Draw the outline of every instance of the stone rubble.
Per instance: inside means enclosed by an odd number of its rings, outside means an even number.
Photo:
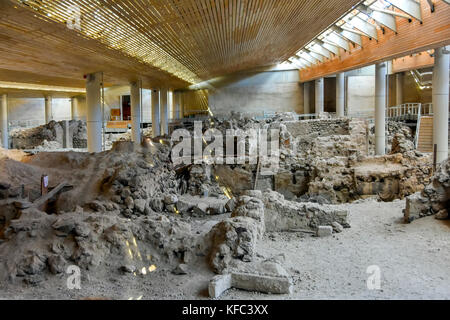
[[[69,121],[51,121],[47,124],[38,127],[26,129],[16,129],[11,131],[10,136],[11,134],[12,145],[14,149],[33,149],[37,148],[43,150],[67,148],[82,149],[87,148],[87,129],[85,121],[75,120],[71,120]],[[66,123],[68,124],[69,128],[68,127],[69,137],[68,136],[69,145],[64,147],[65,129]]]
[[[404,218],[405,222],[410,222],[423,217],[433,215],[438,219],[447,219],[450,208],[450,159],[448,159],[440,164],[436,171],[430,184],[425,187],[423,191],[414,194],[406,198],[406,208],[404,211]]]
[[[64,273],[68,265],[75,265],[88,271],[106,267],[125,276],[144,275],[165,264],[174,275],[185,275],[195,272],[192,263],[202,260],[218,275],[209,284],[210,296],[216,298],[230,288],[288,295],[292,290],[292,279],[283,267],[284,259],[277,257],[262,261],[256,253],[257,244],[267,232],[307,232],[322,237],[343,232],[349,227],[348,211],[335,205],[375,196],[382,201],[407,198],[406,221],[434,213],[439,218],[448,218],[449,196],[449,163],[441,165],[431,182],[430,157],[415,151],[410,130],[402,125],[388,124],[389,155],[373,157],[373,144],[370,127],[365,121],[327,118],[320,120],[296,121],[294,114],[280,114],[271,119],[256,120],[234,112],[229,120],[215,119],[203,122],[205,128],[214,127],[223,132],[228,129],[280,129],[280,167],[273,177],[258,173],[256,164],[234,165],[194,165],[174,167],[170,159],[171,143],[164,140],[154,139],[139,147],[129,141],[129,133],[108,139],[111,150],[97,154],[66,152],[39,153],[19,160],[0,156],[0,280],[18,281],[37,286],[49,275]],[[59,146],[62,124],[53,122],[41,128],[15,134],[15,144],[23,148],[51,148]],[[45,208],[25,208],[40,197],[40,179],[43,174],[49,174],[52,187],[65,181],[70,187],[48,202]],[[84,146],[85,132],[79,122],[70,122],[74,148]],[[21,171],[20,177],[10,174]]]
[[[227,270],[228,273],[216,276],[211,279],[208,288],[209,296],[212,298],[218,298],[226,291],[233,288],[250,291],[254,291],[271,294],[291,294],[293,289],[293,280],[279,263],[268,261],[264,261],[241,265],[234,269]]]

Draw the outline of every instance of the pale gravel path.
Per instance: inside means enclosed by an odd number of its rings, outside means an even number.
[[[350,223],[352,228],[330,238],[318,238],[307,236],[300,238],[295,234],[275,234],[276,242],[267,237],[259,246],[259,252],[266,256],[284,252],[286,256],[286,267],[293,275],[298,269],[294,295],[282,297],[288,299],[450,299],[450,221],[439,221],[431,217],[417,220],[410,224],[404,224],[401,219],[405,201],[396,201],[392,203],[380,203],[369,200],[363,203],[342,206],[350,209]],[[378,265],[381,270],[381,291],[372,291],[367,289],[366,281],[369,275],[366,271],[369,265]],[[252,298],[251,294],[239,292],[239,299]]]

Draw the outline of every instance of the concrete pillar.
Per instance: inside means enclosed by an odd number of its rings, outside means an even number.
[[[86,97],[87,119],[88,150],[90,152],[102,152],[102,119],[101,96],[102,76],[102,72],[97,73],[89,74],[86,79]]]
[[[46,96],[45,99],[45,123],[49,123],[53,119],[52,114],[52,97],[50,96]]]
[[[174,92],[171,90],[169,90],[168,93],[168,108],[169,122],[175,118],[174,100]]]
[[[8,137],[9,136],[8,129],[8,107],[7,94],[3,94],[2,97],[1,105],[0,110],[0,124],[1,138],[0,143],[1,141],[1,147],[5,148],[3,149],[7,149],[9,148]]]
[[[433,144],[437,144],[437,163],[440,163],[448,158],[448,129],[449,107],[449,69],[450,57],[445,47],[441,48],[435,49],[435,63],[433,71],[433,86],[432,91],[433,113]],[[446,47],[450,50],[450,45]]]
[[[159,90],[154,90],[153,89],[151,97],[152,101],[151,107],[152,105],[152,129],[153,137],[156,137],[161,135],[160,124],[160,117],[159,96]]]
[[[380,63],[376,65],[375,88],[375,136],[376,140],[375,143],[376,155],[385,155],[385,123],[386,101],[386,80],[387,68],[386,63]]]
[[[133,142],[139,145],[141,142],[141,97],[140,86],[138,82],[130,83],[131,117],[132,134],[131,137]]]
[[[180,107],[181,109],[180,100],[180,92],[174,92],[174,118],[176,119],[180,119]]]
[[[310,114],[310,82],[305,82],[304,84],[303,82],[304,94],[304,114]]]
[[[168,135],[168,93],[167,89],[164,88],[160,90],[160,101],[161,131],[161,135]]]
[[[71,100],[71,118],[72,120],[76,120],[76,114],[78,106],[78,99],[76,97],[72,97]]]
[[[324,112],[324,78],[320,78],[320,79],[315,80],[315,111],[317,115]]]
[[[345,73],[340,73],[336,75],[336,113],[338,117],[344,117],[345,115]]]
[[[184,118],[185,106],[185,100],[184,93],[182,92],[180,92],[180,118],[182,119]]]
[[[63,148],[72,148],[73,146],[73,137],[71,137],[70,132],[70,123],[68,120],[64,120],[62,123],[63,131]]]
[[[396,105],[398,106],[402,104],[403,104],[403,73],[397,73],[396,76]]]

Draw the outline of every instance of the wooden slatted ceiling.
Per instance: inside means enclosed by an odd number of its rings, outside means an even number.
[[[152,72],[155,78],[164,73],[191,84],[229,73],[279,63],[291,56],[315,36],[337,20],[359,1],[355,0],[330,0],[326,1],[308,0],[66,0],[46,1],[42,0],[1,0],[10,6],[14,4],[21,9],[26,8],[45,23],[55,22],[62,26],[74,15],[69,11],[76,6],[82,13],[81,31],[76,31],[79,39],[93,39],[114,50],[142,64],[160,70],[160,74]],[[36,27],[33,32],[42,34],[32,39],[47,37],[49,34]],[[180,86],[180,82],[172,81],[171,86]],[[97,49],[89,46],[85,50],[93,49],[95,53]],[[48,45],[57,47],[57,43]],[[39,56],[40,61],[46,57]],[[10,20],[15,18],[9,15]]]
[[[189,83],[158,69],[110,48],[95,40],[90,39],[68,29],[65,25],[43,19],[33,11],[19,7],[15,8],[10,0],[1,0],[0,5],[0,33],[1,37],[0,46],[0,80],[5,81],[23,82],[76,87],[85,87],[84,74],[100,71],[104,71],[106,85],[115,84],[125,85],[140,78],[146,87],[156,87],[169,84],[175,87],[183,87]]]
[[[185,115],[197,114],[201,111],[208,112],[209,108],[208,103],[208,90],[195,90],[191,91],[186,91],[182,92],[183,96],[184,111]]]

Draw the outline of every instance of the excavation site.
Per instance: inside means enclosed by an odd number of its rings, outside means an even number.
[[[254,301],[257,312],[276,317],[275,309],[264,301],[337,300],[446,300],[450,298],[450,192],[449,127],[450,5],[449,1],[312,0],[156,1],[152,0],[96,1],[69,1],[1,0],[0,13],[0,300],[116,300],[179,301],[165,311],[184,316],[204,315],[215,318],[229,309],[209,309],[210,303]]]

